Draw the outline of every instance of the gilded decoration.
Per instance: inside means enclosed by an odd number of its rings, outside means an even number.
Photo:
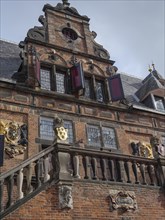
[[[57,116],[56,118],[55,116],[54,123],[54,130],[56,137],[57,142],[58,140],[62,141],[66,141],[68,137],[68,129],[65,129],[64,127],[63,120]]]
[[[144,157],[147,158],[152,158],[150,159],[154,158],[151,144],[147,142],[136,141],[132,141],[131,143],[132,153],[133,155],[138,156]]]
[[[4,145],[5,153],[11,158],[12,158],[20,154],[23,154],[27,147],[27,127],[25,124],[14,122],[16,121],[0,120],[0,134],[4,135],[5,141]]]
[[[137,203],[135,193],[131,191],[121,191],[115,190],[111,190],[110,189],[109,194],[111,200],[110,207],[113,212],[113,210],[122,209],[124,211],[132,211],[130,210],[134,211],[137,210]]]

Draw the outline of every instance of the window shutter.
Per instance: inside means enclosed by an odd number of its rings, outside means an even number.
[[[108,78],[109,87],[110,91],[111,99],[112,103],[114,101],[116,101],[124,99],[124,93],[122,84],[120,74],[117,74],[113,76]]]
[[[0,133],[0,167],[3,166],[4,151],[4,135],[1,135]]]
[[[84,81],[84,75],[81,63],[79,63],[75,64],[72,68],[71,66],[70,72],[71,74],[72,88],[72,92],[79,95],[84,95],[85,86]]]

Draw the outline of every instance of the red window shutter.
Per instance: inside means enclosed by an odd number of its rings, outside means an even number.
[[[117,74],[113,76],[108,78],[109,85],[111,96],[111,101],[116,101],[124,99],[124,93],[121,79],[120,74]]]
[[[71,74],[72,90],[73,93],[77,93],[79,95],[83,95],[84,93],[85,86],[84,81],[84,75],[81,63],[79,63],[75,64],[73,67],[72,66],[70,70]]]
[[[4,135],[1,135],[0,133],[0,166],[3,166],[4,150]]]

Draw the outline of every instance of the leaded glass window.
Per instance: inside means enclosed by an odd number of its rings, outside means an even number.
[[[101,147],[106,148],[117,149],[116,137],[115,130],[113,128],[107,127],[102,127],[94,125],[89,125],[88,123],[87,128],[87,132],[88,144],[92,146]]]
[[[65,93],[65,75],[62,73],[58,73],[57,71],[56,76],[56,91],[60,93]]]
[[[54,134],[53,125],[54,119],[52,118],[41,117],[40,120],[40,138],[46,140],[54,140]]]
[[[102,102],[104,101],[103,88],[103,83],[101,82],[96,81],[96,97],[97,101]]]
[[[73,135],[73,126],[72,121],[64,120],[64,126],[67,130],[68,128],[68,141],[69,143],[73,143],[73,138],[74,140]]]
[[[91,84],[90,79],[85,79],[85,97],[87,98],[91,98]]]
[[[101,146],[100,134],[100,130],[99,126],[89,125],[87,125],[87,131],[88,143],[93,146]]]
[[[41,89],[50,90],[51,90],[50,77],[50,70],[42,69],[40,71],[40,79]]]
[[[111,148],[117,148],[116,143],[116,141],[115,132],[113,128],[103,127],[102,128],[102,135],[103,139],[104,147]]]

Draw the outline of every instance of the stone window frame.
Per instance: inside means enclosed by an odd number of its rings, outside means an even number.
[[[90,85],[90,94],[88,96],[85,94],[84,93],[84,98],[86,98],[90,100],[95,101],[99,103],[106,103],[106,102],[108,99],[108,89],[105,82],[105,78],[101,77],[97,75],[92,75],[88,73],[84,73],[85,81],[87,81],[87,79]],[[100,84],[101,83],[102,100],[100,100],[97,92],[97,84]]]
[[[107,125],[101,124],[103,125],[101,125],[97,123],[87,123],[86,125],[86,129],[87,145],[88,147],[96,149],[98,148],[99,149],[114,150],[118,150],[118,143],[116,131],[114,127]],[[108,145],[107,147],[104,141],[103,134],[103,129],[106,128],[112,131],[113,131],[114,135],[113,137],[115,141],[114,146],[112,146],[112,145],[108,147]],[[90,126],[94,128],[98,128],[99,132],[98,133],[100,134],[98,143],[94,144],[96,143],[91,143],[88,141],[89,137],[88,133],[88,129]]]
[[[50,85],[44,88],[44,86],[42,87],[41,85],[41,90],[52,91],[63,94],[71,94],[71,85],[69,83],[69,73],[68,68],[67,68],[57,65],[48,64],[43,62],[42,64],[41,62],[40,75],[42,70],[46,71],[50,73]],[[58,76],[57,74],[62,75],[63,73],[64,79],[64,85],[62,85],[62,81],[58,81],[61,80],[59,76],[59,78],[56,76]],[[60,88],[60,86],[63,86],[63,88]],[[40,84],[42,85],[41,81]]]
[[[155,109],[159,111],[163,111],[164,113],[165,109],[165,99],[164,98],[159,96],[153,95],[154,102],[155,108]],[[160,106],[161,104],[161,108]]]

